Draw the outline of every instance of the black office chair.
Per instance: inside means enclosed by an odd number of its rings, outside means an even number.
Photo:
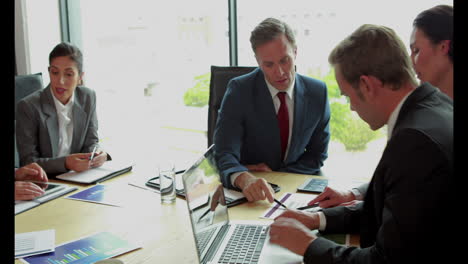
[[[34,92],[43,88],[43,84],[42,73],[38,73],[34,74],[24,75],[19,75],[15,76],[15,106],[18,102],[18,101],[30,94]]]
[[[209,97],[208,122],[208,128],[207,135],[208,147],[212,145],[213,143],[214,130],[215,128],[219,109],[227,87],[228,82],[233,78],[242,75],[246,74],[252,71],[258,67],[230,66],[211,66],[210,92]]]
[[[24,75],[19,75],[15,76],[15,116],[16,114],[16,106],[19,101],[30,94],[43,88],[43,84],[42,73],[38,73],[34,74]],[[19,155],[17,151],[16,140],[16,132],[15,134],[15,158],[14,163],[15,161],[15,167],[19,167]],[[15,119],[15,130],[16,128],[16,117]]]

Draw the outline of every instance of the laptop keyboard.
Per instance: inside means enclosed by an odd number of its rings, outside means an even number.
[[[201,232],[196,235],[197,241],[198,252],[203,252],[211,238],[216,230],[216,228],[211,228],[211,229]]]
[[[253,264],[258,263],[261,251],[266,238],[268,231],[268,226],[237,225],[235,229],[233,234],[228,242],[226,247],[224,250],[218,263],[235,264]]]

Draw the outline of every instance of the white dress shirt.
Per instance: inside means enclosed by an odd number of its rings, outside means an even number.
[[[294,93],[295,77],[290,86],[283,92],[286,92],[287,96],[285,96],[287,108],[288,108],[289,126],[289,133],[288,142],[285,155],[283,160],[286,160],[291,140],[294,114]],[[276,115],[278,112],[281,104],[280,100],[277,95],[278,92],[281,92],[268,82],[265,77],[266,83],[272,98],[275,109]],[[230,175],[232,186],[236,186],[234,183],[236,179],[239,175],[243,173],[244,172],[235,172]]]
[[[387,141],[390,140],[395,125],[400,112],[402,106],[408,97],[410,95],[411,95],[414,90],[413,90],[410,92],[404,97],[393,111],[390,116],[387,122]]]
[[[72,141],[73,133],[73,124],[72,119],[74,100],[74,93],[66,105],[63,105],[53,94],[52,97],[53,97],[57,113],[58,120],[59,136],[59,145],[58,152],[57,156],[60,157],[69,155]]]

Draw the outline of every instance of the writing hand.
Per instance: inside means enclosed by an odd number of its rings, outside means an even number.
[[[351,202],[349,201],[355,200],[354,194],[350,191],[349,190],[343,191],[334,189],[330,187],[326,187],[322,193],[308,203],[308,205],[313,205],[311,204],[319,203],[319,206],[323,208],[333,207],[341,204],[347,202]]]
[[[90,165],[91,168],[94,168],[102,166],[107,160],[107,153],[103,151],[97,151],[93,159],[91,160]]]
[[[91,155],[91,153],[75,153],[77,154],[72,154],[66,157],[65,164],[66,168],[70,170],[73,170],[77,172],[81,172],[86,170],[90,168],[90,163],[91,161],[89,159]]]

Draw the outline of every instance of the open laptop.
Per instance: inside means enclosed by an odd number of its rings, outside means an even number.
[[[230,221],[223,188],[214,158],[213,144],[182,176],[188,208],[200,263],[246,263],[302,263],[303,257],[284,248],[269,242],[269,224],[261,221]]]

